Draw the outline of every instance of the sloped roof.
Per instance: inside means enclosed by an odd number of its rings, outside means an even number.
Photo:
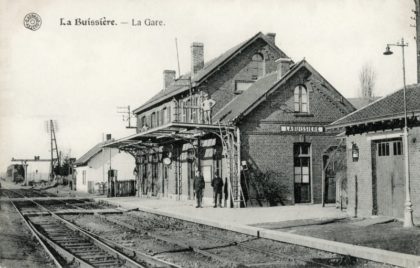
[[[283,52],[267,37],[263,33],[259,32],[257,34],[250,38],[242,42],[228,50],[219,56],[205,63],[203,68],[195,74],[191,81],[192,86],[198,86],[206,77],[210,75],[215,71],[222,65],[227,62],[238,52],[256,40],[260,38],[267,42],[270,46],[286,57],[284,52]],[[134,110],[133,113],[137,114],[151,107],[156,104],[172,97],[182,92],[189,90],[190,86],[191,73],[185,73],[179,78],[171,85],[166,89],[159,92],[150,99],[145,103],[139,107]]]
[[[79,166],[86,165],[90,159],[91,159],[96,155],[101,152],[104,145],[108,143],[109,142],[102,142],[97,144],[87,152],[75,161],[74,165]]]
[[[246,114],[256,107],[259,101],[264,99],[266,95],[288,80],[292,76],[302,67],[306,67],[310,72],[315,73],[324,79],[325,82],[328,83],[305,59],[293,65],[284,76],[280,79],[277,78],[277,72],[271,73],[259,79],[244,92],[236,97],[228,103],[212,117],[213,122],[221,122],[226,123],[234,121],[239,117]],[[345,105],[349,108],[349,112],[354,110],[354,107],[343,97]],[[332,88],[334,89],[331,85],[327,84]],[[341,95],[337,90],[336,92]]]
[[[400,89],[389,95],[383,97],[356,111],[347,115],[329,125],[329,128],[348,126],[369,121],[376,121],[402,117],[404,114],[404,94],[403,89]],[[407,104],[407,110],[409,114],[420,114],[420,84],[407,86],[406,94]]]
[[[374,101],[379,99],[381,97],[374,97],[370,99],[368,98],[363,97],[359,97],[357,98],[347,98],[350,103],[357,109],[359,109],[369,104]]]

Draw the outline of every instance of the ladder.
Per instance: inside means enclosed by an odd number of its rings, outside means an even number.
[[[232,201],[235,208],[239,208],[242,202],[246,208],[246,203],[242,189],[241,184],[240,174],[240,170],[238,169],[238,165],[236,161],[238,157],[238,145],[235,141],[235,137],[234,133],[230,131],[225,126],[225,135],[219,122],[219,127],[220,135],[222,143],[223,150],[223,154],[226,160],[227,168],[229,172],[230,189],[229,190]]]

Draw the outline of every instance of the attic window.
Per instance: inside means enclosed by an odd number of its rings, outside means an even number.
[[[294,90],[294,111],[297,113],[308,113],[308,93],[306,87],[302,85],[298,85]]]
[[[253,55],[251,60],[250,67],[251,76],[253,80],[256,80],[261,77],[265,75],[265,64],[263,55],[261,53],[257,53]]]
[[[248,89],[254,82],[254,81],[237,80],[236,82],[235,80],[235,94],[239,94]]]

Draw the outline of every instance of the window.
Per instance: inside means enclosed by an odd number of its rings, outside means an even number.
[[[252,58],[250,65],[250,70],[252,79],[256,80],[261,77],[265,75],[265,66],[263,54],[257,53],[253,55]]]
[[[86,185],[86,170],[83,170],[82,173],[82,184],[85,185]]]
[[[146,116],[142,116],[141,119],[140,127],[143,127],[147,125],[146,120]]]
[[[185,101],[181,101],[182,118],[182,120],[180,121],[185,122],[187,121],[187,113],[186,109],[185,105],[186,107],[186,103]]]
[[[171,121],[171,106],[168,107],[167,116],[167,122],[170,123]]]
[[[308,98],[307,89],[302,85],[300,85],[296,87],[294,91],[294,111],[300,113],[308,113]]]
[[[240,94],[238,93],[242,93],[242,92],[247,90],[254,82],[255,81],[241,81],[237,80],[239,81],[235,81],[235,93]]]
[[[166,107],[162,109],[161,114],[161,121],[162,125],[166,124],[168,122],[167,119],[167,111]]]
[[[402,142],[400,141],[394,141],[393,144],[393,151],[394,155],[402,155]]]
[[[191,116],[191,122],[196,123],[198,123],[198,116],[199,112],[198,103],[198,98],[197,96],[193,96],[192,99]]]
[[[311,190],[310,185],[311,181],[310,164],[311,164],[310,145],[309,143],[295,143],[294,146],[294,169],[295,201],[296,203],[307,202],[311,202]]]
[[[186,121],[183,122],[191,122],[191,101],[189,98],[186,102],[185,110],[186,112]]]
[[[390,155],[389,146],[389,142],[379,142],[378,145],[378,156],[388,156]]]
[[[161,122],[160,111],[156,111],[156,126],[160,126],[161,124]]]
[[[402,144],[402,140],[398,138],[396,139],[392,139],[382,140],[377,142],[377,155],[381,157],[393,155],[402,155],[403,153]]]
[[[157,127],[156,126],[156,114],[154,111],[151,115],[151,128]]]

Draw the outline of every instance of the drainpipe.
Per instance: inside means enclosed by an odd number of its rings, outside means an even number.
[[[242,192],[238,194],[241,195],[241,193],[244,198],[244,202],[245,204],[245,197],[244,197],[241,182],[241,146],[240,131],[239,127],[236,127],[237,137],[237,156],[238,174],[238,183],[241,187],[241,191]],[[239,203],[237,206],[240,207],[240,202]],[[240,200],[240,196],[239,196],[239,200]]]
[[[353,178],[355,178],[355,200],[354,213],[354,217],[357,217],[358,209],[358,180],[357,175]]]

